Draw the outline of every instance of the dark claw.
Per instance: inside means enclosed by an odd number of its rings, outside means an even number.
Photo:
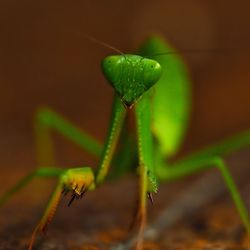
[[[150,201],[153,206],[154,201],[153,203],[153,198],[152,193],[148,192],[147,194]]]
[[[74,194],[76,193],[72,194],[72,196],[68,204],[68,207],[70,207],[70,206],[76,197],[76,194]]]
[[[68,207],[72,204],[74,200],[78,200],[81,199],[86,192],[87,190],[87,188],[85,188],[85,185],[83,185],[80,191],[80,195],[78,192],[76,194],[76,190],[78,187],[77,185],[72,191],[72,195],[70,200],[68,204]],[[64,190],[61,192],[65,195],[70,191],[68,190]]]

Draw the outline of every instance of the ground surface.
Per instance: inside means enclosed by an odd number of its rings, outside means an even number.
[[[75,202],[69,209],[66,205],[69,197],[62,200],[54,220],[50,226],[46,237],[39,235],[36,241],[34,250],[91,250],[106,249],[119,250],[122,244],[128,240],[135,232],[128,229],[131,223],[136,197],[136,178],[129,176],[121,180],[109,183],[92,193],[87,193],[84,199],[79,202]],[[250,249],[250,242],[247,238],[230,198],[228,195],[223,195],[211,200],[209,204],[188,213],[182,218],[167,225],[165,229],[159,231],[157,237],[152,240],[146,240],[144,249],[199,250],[204,249],[236,249]],[[53,183],[39,180],[32,183],[1,210],[0,219],[0,250],[26,249],[32,231],[39,219],[44,207]],[[160,189],[159,194],[155,197],[154,206],[148,204],[149,210],[149,224],[153,224],[165,210],[177,201],[183,193],[192,192],[188,189],[204,176],[190,179],[178,183],[165,185]],[[248,152],[237,155],[228,161],[234,165],[238,162],[242,168],[247,165]],[[18,172],[10,178],[11,168],[0,177],[4,180],[4,188],[23,174]],[[243,178],[242,192],[247,201],[249,185]],[[205,184],[207,188],[207,193],[201,190],[203,198],[215,187]],[[199,199],[194,194],[191,198],[191,203],[197,203]],[[174,216],[174,212],[170,208],[169,217]],[[184,207],[184,215],[189,209]],[[217,175],[214,171],[211,175]]]

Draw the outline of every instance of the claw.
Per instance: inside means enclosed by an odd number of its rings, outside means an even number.
[[[68,204],[68,207],[70,207],[76,197],[76,194],[72,194],[72,196]]]
[[[153,197],[151,192],[148,192],[147,195],[152,205],[154,204]]]
[[[87,189],[86,187],[85,189],[85,185],[83,185],[81,191],[80,199],[81,198],[82,198],[85,193],[86,193]]]
[[[81,199],[86,192],[87,190],[87,188],[85,188],[85,184],[84,183],[79,191],[78,189],[78,185],[76,185],[74,189],[72,191],[72,195],[70,200],[68,204],[68,206],[69,208],[75,199],[77,200]]]

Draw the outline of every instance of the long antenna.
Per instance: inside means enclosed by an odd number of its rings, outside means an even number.
[[[76,34],[82,37],[86,38],[91,41],[102,46],[110,49],[122,55],[124,55],[124,53],[122,51],[115,47],[110,45],[109,44],[97,39],[90,35],[89,34],[77,31],[75,31]],[[68,31],[71,32],[73,31]]]
[[[187,49],[181,50],[181,49],[176,51],[176,50],[171,51],[161,52],[149,55],[145,55],[145,57],[154,57],[166,55],[181,54],[190,53],[190,54],[207,53],[217,53],[234,52],[236,49],[238,52],[239,48],[235,48],[225,49],[226,48],[220,49],[216,49],[216,48],[214,49]]]

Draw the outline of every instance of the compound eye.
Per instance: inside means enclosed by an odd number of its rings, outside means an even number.
[[[104,75],[108,81],[112,86],[119,80],[119,76],[120,58],[122,56],[118,56],[114,55],[113,56],[109,56],[105,58],[102,62],[102,68]]]
[[[162,73],[162,69],[160,64],[156,61],[154,60],[148,59],[146,63],[145,62],[144,78],[144,82],[147,88],[149,88],[153,86],[160,78]]]

